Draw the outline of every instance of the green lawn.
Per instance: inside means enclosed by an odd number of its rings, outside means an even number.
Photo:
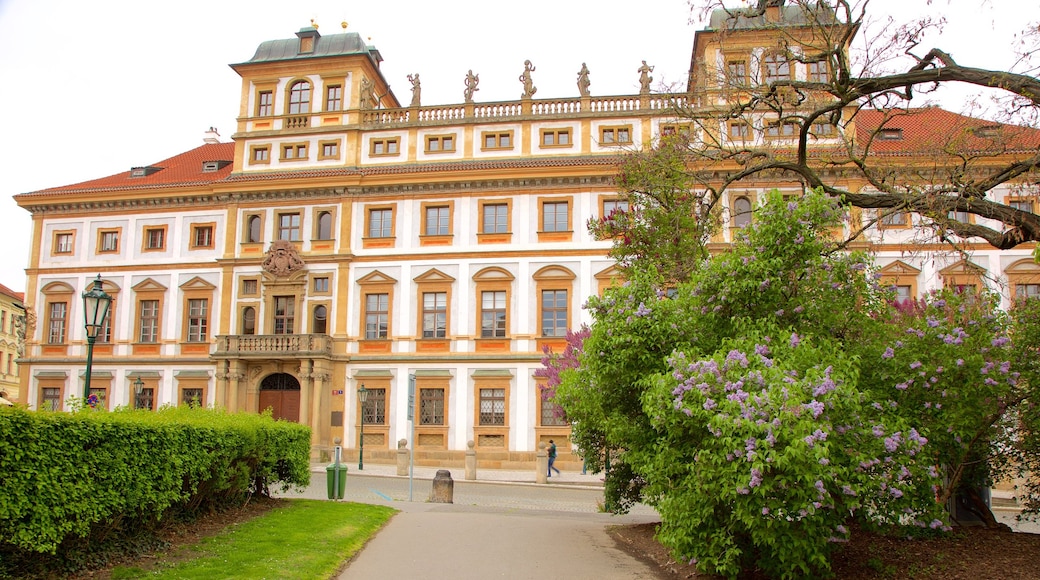
[[[285,507],[276,508],[259,517],[226,530],[189,548],[194,556],[170,565],[163,564],[150,572],[140,568],[121,566],[112,570],[112,579],[148,578],[189,579],[279,579],[324,580],[330,578],[342,563],[354,555],[374,533],[382,527],[397,510],[388,507],[353,503],[306,500],[290,500]]]

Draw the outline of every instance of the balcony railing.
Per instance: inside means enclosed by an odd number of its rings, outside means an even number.
[[[216,337],[216,352],[211,356],[226,358],[245,357],[282,357],[286,358],[301,357],[328,356],[332,354],[332,340],[328,335],[320,334],[300,334],[296,335],[280,334],[278,335],[228,335]]]

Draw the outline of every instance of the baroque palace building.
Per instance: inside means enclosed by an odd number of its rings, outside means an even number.
[[[313,456],[321,459],[338,440],[356,458],[363,418],[364,448],[371,461],[390,461],[414,422],[416,462],[429,465],[459,465],[471,440],[482,466],[533,466],[537,446],[551,438],[567,442],[570,428],[540,396],[537,377],[544,346],[561,350],[566,331],[591,321],[582,303],[617,281],[607,241],[587,232],[587,220],[623,208],[612,180],[621,155],[669,133],[692,130],[678,110],[695,110],[713,98],[697,69],[730,66],[709,28],[696,34],[689,91],[679,94],[651,94],[647,65],[639,95],[591,96],[579,77],[578,97],[536,98],[531,66],[522,73],[523,96],[514,102],[474,103],[477,78],[470,75],[461,104],[422,105],[416,76],[411,103],[399,102],[380,71],[381,53],[353,32],[322,35],[311,26],[288,38],[263,42],[250,60],[231,66],[243,78],[237,130],[231,143],[219,142],[214,131],[199,148],[112,176],[19,195],[16,202],[33,215],[34,235],[25,301],[29,311],[27,346],[20,365],[23,401],[38,409],[66,409],[70,397],[82,396],[86,351],[81,295],[100,272],[105,292],[114,298],[111,315],[94,348],[91,386],[109,408],[128,405],[150,408],[194,402],[254,413],[270,408],[275,417],[307,424],[313,431]],[[860,244],[876,252],[883,276],[908,297],[942,285],[980,285],[1005,280],[1004,292],[1037,292],[1031,244],[1007,252],[971,245],[972,258],[946,253],[912,254],[909,223],[890,220],[865,232]],[[903,163],[910,148],[939,123],[983,123],[938,109],[923,109],[890,125],[899,132],[880,153]],[[730,220],[713,244],[724,249],[769,188],[801,192],[799,183],[750,181],[727,197]],[[735,127],[719,119],[716,138],[783,139],[769,127]],[[747,82],[756,82],[769,70],[748,64],[760,53],[760,34],[751,30],[745,48]],[[872,116],[866,113],[841,128],[842,132],[870,130]],[[803,63],[788,63],[787,75],[821,74]],[[561,464],[581,465],[566,445],[561,445]],[[361,410],[356,394],[363,384],[368,398]]]

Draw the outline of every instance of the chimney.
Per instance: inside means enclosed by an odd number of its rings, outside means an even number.
[[[220,143],[220,136],[216,128],[211,126],[204,134],[204,143],[209,144],[216,144]]]

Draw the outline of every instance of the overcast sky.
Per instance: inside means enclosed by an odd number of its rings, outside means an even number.
[[[477,0],[390,0],[359,2],[324,0],[181,0],[174,2],[123,0],[0,0],[0,111],[4,112],[0,146],[0,235],[6,256],[0,261],[0,284],[24,292],[31,236],[31,216],[12,201],[13,195],[107,176],[162,160],[201,145],[204,131],[213,125],[227,142],[234,131],[242,80],[227,64],[246,62],[264,40],[289,38],[315,18],[323,35],[340,33],[342,20],[382,52],[382,73],[401,102],[411,100],[407,74],[421,74],[423,105],[461,103],[467,69],[481,76],[476,102],[517,100],[523,90],[518,78],[526,58],[533,61],[536,98],[577,97],[576,77],[583,62],[589,66],[592,96],[637,93],[640,60],[654,66],[653,82],[685,87],[694,31],[705,27],[682,0],[528,0],[512,3]],[[1009,39],[1019,25],[1040,19],[1035,0],[951,0],[955,7],[944,35],[931,43],[950,51],[963,64],[996,69],[1010,66]],[[876,13],[898,9],[901,18],[911,16],[913,9],[951,12],[946,0],[875,0]],[[953,101],[944,105],[957,112],[961,107]]]

